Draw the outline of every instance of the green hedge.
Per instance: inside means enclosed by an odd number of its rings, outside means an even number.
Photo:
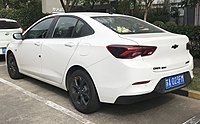
[[[162,28],[163,28],[168,31],[171,32],[179,34],[187,35],[189,38],[192,45],[191,54],[192,54],[194,58],[200,58],[200,26],[177,26],[175,22],[168,22],[163,25],[163,23],[159,21],[159,24],[158,21],[157,21],[155,22],[154,23],[154,24]]]
[[[168,27],[165,27],[165,29],[169,31],[174,33],[183,34],[188,36],[192,45],[192,47],[191,51],[192,55],[196,58],[200,58],[200,26],[179,26],[172,28],[168,29]]]

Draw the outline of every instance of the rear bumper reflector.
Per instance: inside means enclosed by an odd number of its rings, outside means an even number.
[[[131,85],[135,85],[146,84],[150,82],[151,81],[143,81],[139,82],[136,82]]]

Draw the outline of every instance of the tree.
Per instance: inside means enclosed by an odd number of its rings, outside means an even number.
[[[104,4],[105,3],[109,3],[109,0],[83,0],[82,3],[91,9],[94,9],[94,7],[96,3],[100,3],[100,5]]]
[[[200,0],[183,0],[182,2],[181,0],[181,5],[184,6],[196,6],[196,4],[200,3]]]
[[[3,3],[4,8],[9,8],[9,0],[4,0],[2,1]]]
[[[24,8],[23,7],[30,3],[40,2],[42,0],[1,0],[0,3],[1,5],[0,6],[4,8],[8,8],[7,9],[9,8],[16,9]]]
[[[163,6],[164,12],[170,13],[170,0],[164,0],[164,5]]]
[[[9,5],[8,3],[9,8],[7,7],[5,8],[2,0],[0,2],[0,18],[7,18],[16,20],[25,28],[29,26],[40,18],[44,16],[44,14],[42,12],[42,5],[41,0],[9,0]]]
[[[70,0],[60,0],[60,2],[63,8],[65,13],[69,12],[71,9],[70,4]],[[72,0],[75,1],[77,0]]]
[[[90,8],[91,9],[93,9],[96,3],[101,3],[99,4],[107,3],[110,1],[108,0],[60,0],[60,2],[63,8],[65,13],[68,12],[72,11],[75,7],[77,7],[78,4],[84,5]]]
[[[154,0],[144,0],[145,4],[144,15],[144,20],[146,21],[147,20],[148,12],[149,11]]]

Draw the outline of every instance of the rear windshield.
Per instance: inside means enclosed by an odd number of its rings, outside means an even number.
[[[119,16],[108,16],[102,17],[102,16],[100,17],[93,17],[93,19],[94,19],[111,29],[116,32],[120,34],[131,34],[148,33],[159,33],[164,32],[158,28],[147,23],[139,20],[135,18]]]
[[[0,21],[0,29],[15,29],[20,28],[20,25],[16,22],[12,22]]]

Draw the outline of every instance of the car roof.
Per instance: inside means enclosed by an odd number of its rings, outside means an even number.
[[[69,15],[82,16],[94,17],[103,16],[125,16],[127,15],[115,14],[106,13],[96,12],[71,12],[67,13],[57,13],[52,15]]]
[[[13,22],[18,22],[12,19],[0,18],[0,21]]]

